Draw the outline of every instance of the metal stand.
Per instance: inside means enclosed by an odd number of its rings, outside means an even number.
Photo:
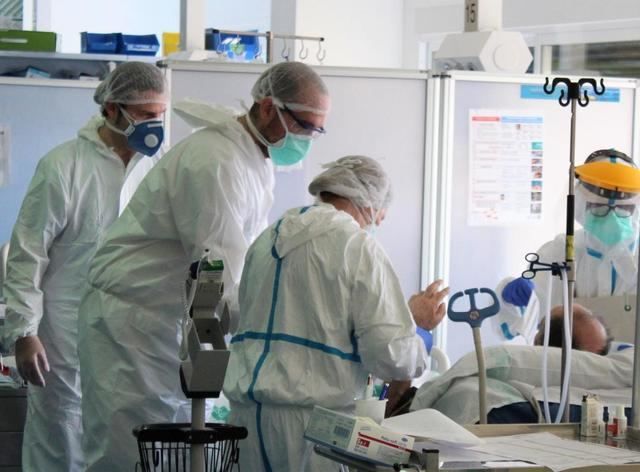
[[[206,412],[206,401],[203,397],[198,399],[192,399],[192,422],[191,426],[192,430],[202,430],[205,428]],[[191,472],[200,472],[205,471],[205,464],[204,460],[205,456],[204,451],[204,444],[191,443]]]
[[[238,469],[239,449],[238,445],[239,441],[247,437],[247,429],[224,424],[208,423],[203,429],[193,430],[190,424],[184,423],[163,423],[142,425],[134,429],[133,434],[137,437],[140,461],[136,469],[142,472],[187,472],[193,469],[194,461],[207,472],[230,472]],[[202,451],[202,459],[193,456],[193,444],[201,445]]]
[[[575,284],[574,257],[575,185],[575,140],[576,118],[576,103],[585,108],[589,103],[589,97],[585,89],[581,97],[581,86],[590,84],[596,95],[602,95],[605,90],[603,79],[599,80],[602,88],[598,89],[595,79],[582,78],[575,82],[563,77],[564,78],[554,78],[549,88],[549,78],[545,78],[544,93],[553,94],[558,84],[566,85],[566,90],[560,89],[559,104],[564,107],[571,104],[570,158],[569,175],[569,192],[567,196],[566,230],[565,249],[565,263],[567,271],[569,294],[567,307],[570,319],[570,328],[572,334],[573,324],[573,304]],[[562,351],[561,384],[562,386],[565,378],[565,362],[567,351],[572,346],[566,346],[563,337]],[[569,409],[566,402],[565,408],[562,413],[564,422],[569,422]],[[566,394],[568,399],[570,398],[570,383],[566,386],[569,390]]]
[[[180,372],[181,386],[186,397],[192,399],[192,431],[205,430],[206,412],[206,398],[218,398],[222,389],[230,354],[226,347],[224,336],[228,326],[228,311],[223,311],[222,319],[216,316],[215,311],[223,296],[222,265],[218,266],[202,262],[197,265],[193,274],[191,283],[197,286],[191,309],[191,319],[187,334],[188,358],[181,363]],[[191,446],[191,472],[205,472],[205,463],[204,444],[193,442]]]
[[[479,420],[480,424],[487,424],[486,378],[485,360],[482,345],[480,331],[481,325],[484,319],[493,316],[499,312],[500,306],[497,296],[493,291],[487,288],[474,289],[468,289],[463,292],[458,292],[451,296],[448,306],[447,312],[449,317],[452,321],[468,323],[472,329],[478,367],[479,389]],[[470,308],[468,312],[459,312],[453,309],[454,302],[465,294],[468,296]],[[493,302],[490,306],[480,309],[477,308],[475,296],[478,292],[487,294],[492,298]]]
[[[238,441],[247,437],[246,428],[222,424],[206,423],[206,398],[218,398],[222,389],[230,354],[223,338],[229,327],[229,312],[225,302],[220,313],[215,310],[221,302],[224,288],[222,276],[224,267],[222,261],[209,262],[206,257],[191,266],[191,277],[187,281],[187,290],[193,297],[186,304],[183,332],[186,353],[182,353],[182,360],[179,371],[181,386],[185,396],[192,400],[192,424],[164,424],[142,425],[133,431],[138,440],[141,467],[144,472],[187,472],[199,472],[230,471],[237,465],[239,456]]]
[[[640,277],[637,277],[636,296],[635,332],[634,339],[634,357],[633,372],[632,395],[632,404],[631,417],[627,431],[627,437],[631,440],[640,441],[640,415],[638,411],[640,407],[640,319],[638,313],[638,304],[640,301]],[[640,251],[638,251],[639,263],[640,265]]]

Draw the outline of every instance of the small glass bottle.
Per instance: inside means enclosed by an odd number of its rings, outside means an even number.
[[[625,413],[625,409],[624,405],[616,405],[616,412],[613,421],[615,425],[615,433],[613,437],[617,439],[622,439],[626,438],[627,422],[627,418]]]

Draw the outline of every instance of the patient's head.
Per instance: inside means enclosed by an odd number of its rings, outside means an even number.
[[[607,354],[612,340],[606,327],[600,318],[581,305],[573,304],[573,326],[572,349],[587,351],[602,355]],[[561,347],[564,333],[563,312],[563,306],[559,305],[552,308],[550,319],[550,332],[549,345],[555,347]],[[544,333],[544,318],[539,327],[533,343],[539,345],[543,345]]]

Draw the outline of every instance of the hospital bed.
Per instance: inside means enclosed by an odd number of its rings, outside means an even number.
[[[543,348],[539,346],[503,345],[485,348],[487,379],[487,401],[490,423],[526,423],[537,422],[542,419],[542,362]],[[623,405],[630,408],[633,371],[633,349],[629,348],[606,356],[580,351],[572,351],[571,391],[572,421],[579,421],[579,408],[583,395],[588,392],[598,394],[604,405]],[[479,421],[478,371],[475,353],[471,352],[462,358],[443,374],[428,381],[417,389],[409,410],[432,408],[440,411],[459,424],[473,424]],[[548,358],[548,383],[552,417],[559,400],[561,361],[561,349],[549,347]]]
[[[478,371],[475,353],[470,353],[462,358],[443,374],[428,381],[418,388],[411,405],[411,411],[429,407],[438,410],[481,437],[510,436],[516,434],[547,432],[566,439],[577,439],[579,435],[579,424],[575,422],[558,424],[521,424],[528,422],[537,423],[541,416],[539,403],[543,397],[541,388],[543,347],[538,346],[504,345],[485,348],[489,421],[518,423],[520,424],[484,425],[475,424],[479,420]],[[571,421],[579,421],[579,408],[584,392],[597,393],[605,405],[619,405],[630,407],[634,351],[632,347],[606,356],[580,351],[572,352],[572,372],[571,403],[577,417]],[[327,447],[316,445],[315,452],[359,471],[381,472],[394,470],[389,467],[376,466],[348,457]],[[561,349],[549,348],[548,365],[549,398],[552,403],[558,404],[560,380]],[[505,464],[497,467],[445,464],[438,470],[442,472],[457,471],[546,471],[551,470],[542,466],[512,467]],[[582,471],[625,470],[639,470],[639,464],[610,466],[596,466],[579,469]],[[626,448],[636,450],[640,445],[627,439]]]

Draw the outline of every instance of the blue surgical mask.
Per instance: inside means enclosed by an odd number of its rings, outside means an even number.
[[[305,158],[310,150],[312,145],[312,139],[307,136],[298,135],[290,132],[287,128],[286,124],[279,109],[275,108],[285,131],[285,137],[277,143],[268,145],[268,153],[274,165],[281,166],[290,166],[296,164]]]
[[[632,217],[619,217],[612,210],[605,216],[596,216],[588,212],[585,216],[585,222],[584,227],[586,231],[598,239],[604,244],[608,246],[612,246],[633,236]]]
[[[154,155],[158,150],[163,142],[164,134],[163,120],[153,119],[145,120],[136,122],[122,107],[119,108],[129,125],[124,131],[117,128],[106,121],[105,122],[110,129],[120,134],[124,135],[127,139],[127,144],[129,148],[148,156]]]

